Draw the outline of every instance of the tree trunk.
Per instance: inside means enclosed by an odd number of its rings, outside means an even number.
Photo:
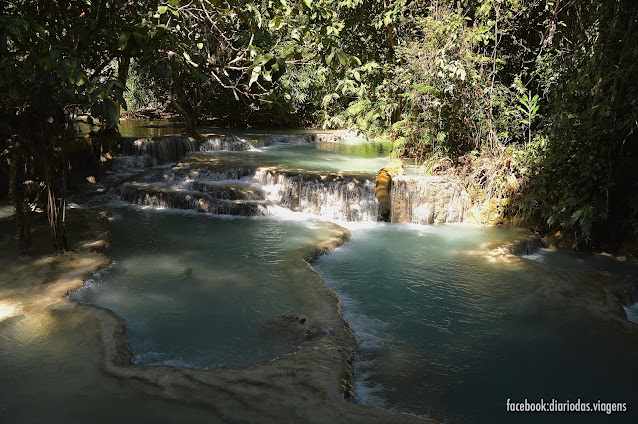
[[[169,102],[179,113],[182,117],[186,125],[186,135],[199,139],[201,136],[197,130],[196,126],[198,118],[198,112],[197,107],[193,107],[182,85],[177,71],[172,61],[171,62],[171,82],[169,92]]]
[[[28,254],[31,247],[31,237],[28,219],[28,209],[24,205],[23,194],[21,188],[22,184],[21,179],[19,174],[21,154],[20,141],[14,141],[12,148],[10,168],[10,174],[9,195],[14,204],[17,230],[19,241],[20,254],[24,255]]]
[[[196,127],[197,115],[196,111],[189,112],[187,109],[193,109],[188,106],[188,103],[184,104],[181,98],[186,96],[177,94],[176,97],[175,89],[177,84],[173,84],[169,93],[169,100],[171,104],[178,112],[181,116],[185,123],[186,127],[186,135],[196,138],[200,138],[201,136],[198,131]],[[180,87],[177,87],[177,91],[179,92]]]
[[[118,61],[118,80],[121,84],[123,89],[126,90],[126,82],[128,78],[130,68],[131,60],[130,56],[121,56]]]

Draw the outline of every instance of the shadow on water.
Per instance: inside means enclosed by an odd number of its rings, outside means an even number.
[[[317,222],[309,224],[270,219],[221,219],[203,215],[185,215],[147,211],[118,210],[112,222],[113,247],[108,252],[114,264],[94,275],[85,286],[71,293],[71,299],[77,302],[96,305],[112,310],[127,321],[126,336],[129,342],[135,364],[180,366],[198,368],[209,368],[227,365],[253,365],[292,351],[295,347],[290,339],[278,336],[268,329],[268,321],[286,314],[308,312],[311,295],[302,282],[295,280],[296,269],[303,266],[297,249],[319,243],[328,225]]]

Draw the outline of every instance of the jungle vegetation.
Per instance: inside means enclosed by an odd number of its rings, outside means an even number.
[[[365,135],[390,137],[394,154],[422,165],[427,173],[454,175],[463,179],[471,195],[486,206],[480,220],[492,220],[495,216],[530,225],[548,234],[556,233],[573,245],[597,249],[638,251],[638,183],[633,175],[637,165],[638,39],[638,6],[632,0],[300,0],[221,1],[205,0],[44,0],[4,0],[0,6],[0,152],[15,207],[22,251],[28,251],[28,212],[39,208],[47,212],[56,251],[65,251],[65,183],[74,142],[73,123],[78,115],[88,114],[99,130],[95,134],[114,134],[122,111],[128,108],[165,107],[182,117],[188,134],[197,137],[197,125],[210,117],[225,125],[290,125],[353,129]],[[94,137],[91,146],[98,158],[110,149],[106,138]]]

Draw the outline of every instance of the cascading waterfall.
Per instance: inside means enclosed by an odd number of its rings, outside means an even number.
[[[265,215],[265,201],[261,200],[230,199],[216,198],[204,193],[195,191],[180,191],[162,188],[158,186],[151,186],[140,184],[124,184],[121,189],[121,198],[127,202],[141,206],[160,208],[167,208],[187,210],[191,210],[218,215],[235,215],[250,216]]]
[[[248,141],[235,136],[215,135],[213,136],[206,136],[199,147],[199,150],[204,152],[217,151],[242,151],[253,150],[256,148]]]
[[[122,139],[122,152],[124,156],[140,156],[146,158],[145,166],[149,167],[176,162],[191,152],[198,150],[200,143],[193,138],[181,136],[165,136],[167,137],[149,138],[127,139]]]
[[[374,184],[370,178],[338,175],[322,175],[310,173],[301,173],[285,172],[268,169],[258,169],[252,179],[263,187],[269,198],[273,203],[296,211],[318,215],[324,218],[351,221],[376,221],[378,210],[378,206],[373,190]]]
[[[378,221],[379,205],[374,193],[374,175],[344,175],[336,173],[311,171],[300,169],[288,170],[275,167],[267,168],[255,168],[260,165],[245,166],[240,157],[206,156],[182,160],[174,167],[142,174],[117,189],[122,200],[144,206],[189,209],[215,214],[254,215],[277,213],[275,209],[267,210],[272,205],[319,216],[326,219],[353,221]],[[191,152],[212,152],[221,150],[238,152],[255,150],[254,145],[293,144],[309,143],[322,139],[315,134],[273,135],[257,136],[249,141],[236,135],[205,135],[201,141],[186,137],[173,136],[156,138],[126,139],[122,144],[123,156],[117,159],[113,165],[114,174],[121,175],[137,170],[178,161]],[[437,177],[412,177],[402,176],[393,178],[390,187],[391,209],[390,222],[424,224],[462,222],[471,203],[467,194],[458,184],[448,179]]]
[[[255,170],[251,168],[237,167],[232,167],[225,169],[210,169],[195,167],[182,167],[169,170],[163,174],[163,180],[170,186],[178,188],[186,188],[195,181],[202,182],[238,181],[250,177],[254,174]]]
[[[391,222],[402,222],[420,224],[429,224],[463,222],[466,211],[470,208],[471,201],[468,194],[455,182],[449,179],[438,177],[412,177],[403,176],[393,178],[390,192],[391,202]]]

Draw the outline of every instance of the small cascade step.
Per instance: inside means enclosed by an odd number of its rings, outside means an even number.
[[[146,162],[145,167],[155,166],[170,163],[174,163],[178,161],[189,153],[199,150],[199,142],[193,138],[182,136],[163,136],[165,137],[147,138],[123,138],[121,142],[121,148],[123,156],[133,156],[144,157]]]
[[[439,177],[414,177],[403,176],[393,178],[390,194],[391,198],[391,222],[400,222],[420,224],[432,224],[462,222],[471,205],[469,196],[458,183],[450,179]]]
[[[227,200],[265,200],[265,194],[263,190],[256,185],[238,181],[193,181],[191,184],[191,190],[206,194],[212,198]]]
[[[220,151],[239,151],[254,150],[255,148],[252,143],[233,135],[205,135],[202,142],[199,147],[199,151],[205,152]]]
[[[140,206],[159,208],[169,208],[187,210],[195,210],[201,212],[213,214],[253,216],[264,215],[267,201],[263,200],[237,200],[214,198],[204,193],[196,191],[176,190],[172,188],[160,185],[127,183],[121,187],[121,199]]]
[[[367,176],[356,176],[336,174],[325,174],[313,172],[302,172],[281,170],[269,168],[260,168],[256,172],[252,179],[260,184],[268,194],[268,198],[276,204],[296,211],[314,214],[327,219],[334,219],[352,221],[376,221],[378,212],[378,204],[373,190],[374,186],[373,180]]]

